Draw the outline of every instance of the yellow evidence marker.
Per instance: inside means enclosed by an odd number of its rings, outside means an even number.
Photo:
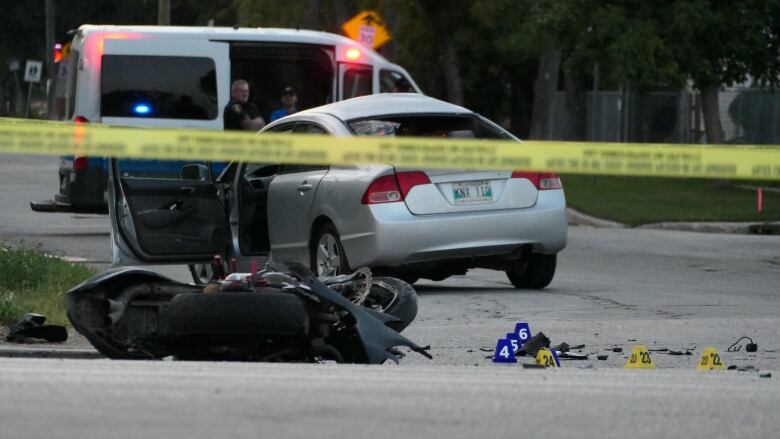
[[[559,367],[553,354],[551,351],[545,348],[541,348],[537,353],[536,360],[536,364],[542,365],[546,367]]]
[[[706,347],[703,352],[700,360],[697,364],[697,370],[723,370],[725,366],[721,358],[719,351],[715,348],[711,347]]]
[[[655,366],[650,356],[650,353],[645,345],[636,345],[632,350],[628,360],[626,364],[625,363],[625,368],[634,369],[655,369]]]

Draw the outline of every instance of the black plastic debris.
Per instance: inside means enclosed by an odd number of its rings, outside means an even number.
[[[623,348],[621,347],[613,347],[612,350],[612,352],[617,353],[621,353],[623,352]]]
[[[765,372],[767,373],[763,373],[759,374],[759,377],[762,378],[771,378],[772,376],[773,375],[769,372]]]
[[[45,325],[46,317],[42,315],[33,313],[27,313],[20,321],[10,326],[6,340],[10,342],[24,343],[28,338],[45,340],[51,342],[62,342],[66,341],[68,337],[67,331],[64,326],[54,325]]]
[[[558,345],[552,348],[553,349],[560,352],[567,352],[570,350],[570,346],[565,342],[563,342]]]
[[[584,354],[580,354],[569,352],[562,352],[559,354],[559,358],[563,360],[587,360],[588,356]]]
[[[516,355],[523,356],[527,355],[535,357],[541,348],[550,348],[550,339],[542,332],[538,332],[521,347],[516,353]]]
[[[529,363],[522,363],[522,367],[525,369],[544,369],[547,367],[541,364]]]
[[[664,352],[671,351],[667,348],[658,348],[656,349],[648,349],[648,351],[653,352]]]
[[[740,366],[732,365],[727,367],[727,370],[734,370],[742,372],[756,371],[760,370],[759,369],[752,365],[746,365]]]
[[[569,349],[572,350],[578,350],[583,349],[587,346],[584,344],[579,344],[581,345],[570,346]]]
[[[608,359],[608,355],[604,354],[602,355],[597,355],[597,359],[603,361],[607,360]]]

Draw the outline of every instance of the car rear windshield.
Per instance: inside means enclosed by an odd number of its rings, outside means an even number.
[[[122,117],[212,120],[218,116],[215,63],[212,59],[203,57],[104,55],[102,59],[101,92],[101,115],[105,117]]]
[[[350,128],[358,136],[405,136],[457,138],[498,139],[513,139],[508,133],[474,115],[402,115],[398,116],[383,116],[358,119],[347,122]]]

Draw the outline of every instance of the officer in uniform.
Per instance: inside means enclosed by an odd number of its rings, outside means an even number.
[[[225,108],[223,114],[224,130],[246,130],[257,131],[261,129],[265,126],[265,122],[256,106],[248,101],[250,93],[249,85],[246,80],[238,79],[231,84],[231,99]]]

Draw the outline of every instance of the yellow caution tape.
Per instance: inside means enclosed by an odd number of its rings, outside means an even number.
[[[112,127],[97,125],[76,125],[60,122],[1,119],[0,124],[0,153],[92,156],[131,158],[185,160],[235,161],[340,165],[362,163],[388,163],[399,167],[426,168],[545,171],[586,174],[780,180],[780,148],[775,146],[647,144],[541,141],[525,141],[521,143],[498,140],[418,138],[351,137],[214,131],[189,129],[146,129]]]

